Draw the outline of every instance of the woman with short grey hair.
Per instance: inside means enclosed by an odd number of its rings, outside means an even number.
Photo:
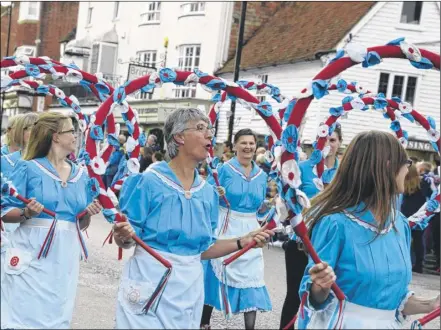
[[[238,238],[215,240],[215,231],[218,219],[218,195],[213,187],[202,179],[196,170],[197,164],[207,157],[214,131],[206,115],[198,109],[178,109],[165,120],[164,132],[168,152],[172,161],[168,163],[164,161],[153,164],[143,173],[129,176],[122,187],[120,204],[121,210],[128,218],[128,222],[115,224],[114,229],[115,241],[120,247],[128,248],[134,245],[131,235],[135,233],[147,244],[172,263],[172,272],[157,308],[155,312],[143,310],[159,281],[164,270],[163,266],[141,248],[136,247],[133,256],[125,265],[119,289],[116,317],[116,329],[162,329],[199,328],[204,300],[204,275],[201,260],[221,257],[236,251],[254,240],[261,248],[273,232],[260,229]]]

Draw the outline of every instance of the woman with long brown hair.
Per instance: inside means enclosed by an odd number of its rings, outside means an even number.
[[[2,275],[1,298],[1,328],[26,329],[40,328],[49,329],[69,329],[73,311],[79,273],[79,262],[82,252],[87,256],[80,230],[88,226],[91,216],[100,212],[101,206],[95,202],[89,177],[84,169],[65,158],[76,149],[76,134],[70,118],[58,113],[42,113],[31,130],[29,142],[22,160],[18,161],[10,178],[20,195],[32,200],[26,205],[11,196],[3,195],[1,215],[4,222],[20,223],[19,227],[10,237],[10,241],[5,253],[5,263]],[[42,212],[43,206],[57,214],[54,219]],[[79,219],[77,215],[86,209],[88,213]]]
[[[398,210],[398,195],[404,192],[404,180],[411,162],[401,144],[390,134],[378,131],[371,131],[358,134],[349,145],[333,180],[327,188],[313,200],[311,208],[306,211],[304,218],[312,233],[312,242],[323,262],[315,265],[310,257],[300,289],[300,295],[304,304],[300,313],[299,328],[319,328],[324,329],[335,325],[337,320],[338,302],[331,290],[332,283],[336,282],[346,296],[340,328],[347,329],[400,328],[403,317],[414,314],[427,313],[439,306],[439,297],[432,299],[417,298],[408,288],[412,277],[410,255],[410,228],[406,219]]]
[[[408,217],[416,213],[425,202],[431,197],[432,191],[430,184],[419,175],[417,167],[413,165],[409,167],[409,171],[405,179],[404,188],[404,192],[402,200],[401,211],[404,216]],[[415,255],[415,262],[411,270],[418,273],[423,273],[424,248],[423,241],[424,228],[423,230],[418,230],[416,229],[412,230],[412,237],[413,241],[412,245]]]

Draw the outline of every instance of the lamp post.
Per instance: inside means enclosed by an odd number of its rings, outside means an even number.
[[[14,2],[9,2],[8,7],[8,31],[7,35],[6,52],[6,56],[9,56],[9,51],[10,37],[11,31],[12,13],[12,9],[14,5]],[[0,123],[0,127],[2,127],[3,115],[4,111],[5,93],[5,91],[2,92],[1,112]]]

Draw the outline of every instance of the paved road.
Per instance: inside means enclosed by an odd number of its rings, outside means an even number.
[[[113,329],[117,288],[124,261],[130,257],[132,251],[125,251],[123,261],[117,261],[117,249],[115,245],[101,246],[111,227],[100,215],[93,219],[91,227],[88,231],[89,237],[86,241],[88,245],[90,257],[87,263],[82,263],[81,268],[78,294],[72,327],[76,329]],[[273,312],[258,314],[256,326],[259,329],[277,329],[279,325],[280,315],[286,291],[284,259],[283,249],[272,247],[270,249],[264,248],[265,264],[265,277],[267,285],[273,304]],[[439,276],[414,274],[411,289],[419,294],[429,297],[434,296],[440,292]],[[227,322],[219,312],[214,312],[213,317],[212,328],[223,329],[244,329],[242,316],[236,316]],[[440,329],[440,318],[427,325],[424,329]],[[405,328],[410,329],[410,321]]]

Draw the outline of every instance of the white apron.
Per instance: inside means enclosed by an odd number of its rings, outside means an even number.
[[[81,253],[76,224],[68,221],[58,220],[51,248],[46,258],[37,259],[41,247],[47,234],[52,221],[51,219],[34,218],[24,222],[9,236],[10,240],[5,252],[1,288],[1,328],[26,329],[69,329],[71,322],[77,289]]]
[[[262,249],[251,249],[226,267],[227,281],[226,285],[237,288],[256,288],[265,286],[264,277],[264,262]],[[219,226],[217,230],[217,235],[218,239],[225,239],[243,236],[254,230],[261,228],[257,220],[256,213],[243,213],[234,211],[230,211],[230,217],[228,227],[225,234],[219,233],[227,213],[227,209],[219,206]],[[210,260],[214,272],[218,280],[222,282],[222,262],[235,253],[225,256]]]
[[[142,310],[162,277],[166,268],[141,248],[137,245],[133,255],[125,265],[120,284],[116,312],[116,329],[199,329],[204,301],[204,285],[203,270],[200,254],[192,256],[182,256],[155,250],[172,264],[172,272],[155,313],[151,308],[146,315]]]

